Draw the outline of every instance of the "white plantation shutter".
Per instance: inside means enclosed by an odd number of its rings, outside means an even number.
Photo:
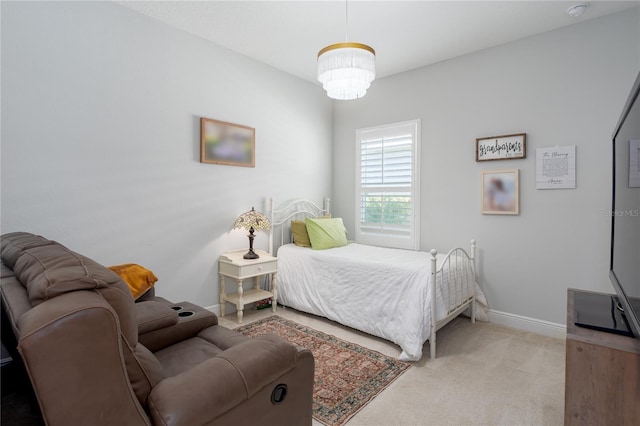
[[[420,120],[411,121],[357,130],[356,135],[357,139],[356,219],[356,241],[360,243],[417,250],[419,249],[419,172]]]

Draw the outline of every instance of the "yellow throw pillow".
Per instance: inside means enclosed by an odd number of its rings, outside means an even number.
[[[345,246],[348,242],[346,236],[347,232],[345,227],[341,218],[325,218],[315,219],[307,218],[305,221],[311,244],[312,249],[319,250]]]
[[[294,244],[298,246],[305,247],[311,247],[311,244],[307,230],[305,222],[301,221],[291,221],[291,230],[293,237]]]
[[[137,264],[121,264],[123,265],[110,266],[109,269],[119,275],[127,284],[134,298],[137,299],[154,286],[158,279],[153,272]]]

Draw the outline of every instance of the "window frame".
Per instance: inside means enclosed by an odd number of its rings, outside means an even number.
[[[421,119],[410,120],[365,128],[356,130],[355,181],[355,241],[364,244],[414,250],[420,250],[420,184],[421,158],[420,153],[421,149]],[[382,232],[365,232],[361,218],[362,206],[362,194],[368,189],[363,185],[362,178],[363,157],[361,148],[363,141],[379,138],[384,139],[406,136],[407,128],[409,129],[411,144],[411,180],[409,190],[404,192],[410,192],[411,203],[408,236],[403,236],[398,232],[394,232],[388,224],[386,228],[390,230],[389,234],[384,233],[385,224],[381,224]],[[378,187],[375,192],[390,193],[397,192],[398,188],[387,188]]]

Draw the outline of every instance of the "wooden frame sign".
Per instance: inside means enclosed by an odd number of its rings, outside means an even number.
[[[515,159],[522,159],[526,158],[526,133],[495,136],[476,139],[476,161],[502,160]]]
[[[255,129],[251,127],[205,118],[201,118],[201,163],[209,163],[250,167],[255,167]]]

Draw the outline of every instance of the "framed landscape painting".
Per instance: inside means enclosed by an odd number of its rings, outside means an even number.
[[[200,121],[201,127],[201,162],[206,163],[230,165],[249,167],[255,167],[255,129],[251,127],[220,121],[203,117]]]

